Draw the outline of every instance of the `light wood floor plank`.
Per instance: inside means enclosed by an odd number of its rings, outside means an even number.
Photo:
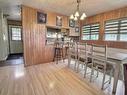
[[[36,65],[24,68],[24,66],[22,65],[8,66],[4,67],[0,67],[0,95],[111,95],[111,89],[109,94],[108,91],[102,91],[97,84],[96,87],[86,79],[84,79],[82,73],[76,73],[73,69],[73,67],[69,68],[67,66],[67,62],[63,63],[64,62],[59,62],[59,64],[51,63]],[[121,95],[121,93],[120,93],[116,95]],[[100,82],[99,84],[101,84]]]

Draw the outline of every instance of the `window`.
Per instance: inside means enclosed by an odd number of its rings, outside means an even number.
[[[12,40],[16,41],[20,41],[21,39],[21,28],[19,27],[11,27],[11,30],[12,34],[11,32],[12,36],[11,34]]]
[[[112,41],[127,41],[127,18],[123,18],[123,19],[112,20],[110,21],[106,21],[105,26],[105,40]]]
[[[82,40],[98,40],[99,38],[99,24],[97,23],[95,24],[84,25],[82,28]]]

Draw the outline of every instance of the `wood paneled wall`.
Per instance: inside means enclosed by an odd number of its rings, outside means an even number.
[[[114,10],[107,12],[103,12],[105,13],[98,14],[94,16],[88,17],[83,21],[81,22],[81,26],[85,25],[86,24],[94,23],[99,22],[100,24],[100,25],[99,40],[95,41],[90,40],[92,41],[83,41],[81,42],[86,42],[92,44],[90,43],[101,44],[106,44],[110,47],[117,48],[127,49],[127,42],[113,41],[104,41],[103,37],[104,39],[104,29],[105,21],[115,19],[126,17],[127,17],[127,7],[123,7],[125,8],[122,8]]]
[[[41,11],[33,8],[32,8],[24,6],[22,6],[22,20],[23,32],[23,36],[24,54],[25,66],[33,65],[42,63],[51,62],[53,59],[54,50],[53,52],[53,46],[49,46],[47,44],[47,46],[45,45],[46,35],[46,25],[55,26],[56,24],[56,16],[59,15],[63,17],[63,27],[68,27],[68,18],[69,17],[65,16],[55,13],[51,12],[47,12],[45,11],[47,14],[47,24],[37,24],[37,11]]]

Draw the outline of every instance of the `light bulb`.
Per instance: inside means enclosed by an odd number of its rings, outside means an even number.
[[[84,17],[82,16],[81,15],[80,20],[84,20]]]
[[[75,17],[79,17],[79,12],[77,11],[76,10]]]
[[[85,13],[84,14],[83,12],[82,17],[86,18],[84,17],[87,17]]]
[[[74,19],[73,13],[71,16],[70,14],[70,19]]]
[[[77,21],[79,19],[75,16],[74,20]]]

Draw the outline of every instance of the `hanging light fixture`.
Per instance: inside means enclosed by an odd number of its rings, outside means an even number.
[[[83,20],[87,17],[85,13],[84,12],[81,16],[80,13],[79,9],[81,1],[82,0],[77,0],[77,9],[75,13],[70,15],[70,19],[77,21],[78,20]]]
[[[70,19],[74,19],[73,13],[70,17]]]

